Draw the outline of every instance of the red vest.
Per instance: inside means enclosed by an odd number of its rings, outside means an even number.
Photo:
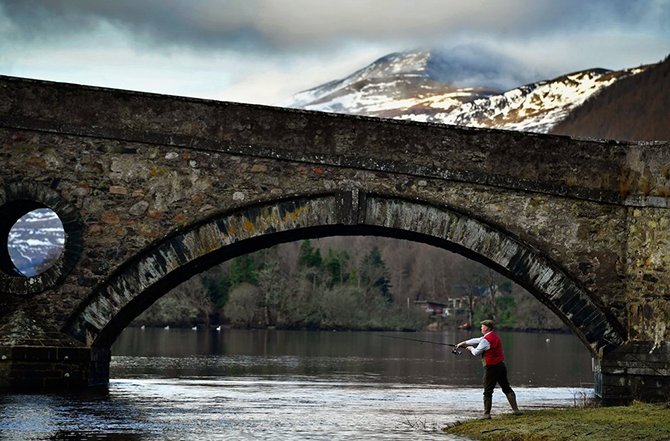
[[[499,337],[493,332],[491,332],[483,337],[490,343],[490,348],[484,352],[485,364],[487,366],[495,365],[503,362],[504,360],[501,343]]]

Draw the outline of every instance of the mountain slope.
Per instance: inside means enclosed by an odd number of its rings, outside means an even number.
[[[639,141],[670,140],[670,57],[667,57],[664,61],[651,67],[638,75],[632,76],[614,84],[575,109],[560,123],[553,129],[551,133],[587,137]]]
[[[466,103],[450,112],[437,114],[426,121],[478,127],[498,128],[545,133],[569,115],[571,111],[583,103],[589,98],[618,81],[643,71],[645,67],[640,68],[617,71],[610,71],[603,69],[592,69],[565,75],[549,81],[543,81],[522,86],[503,93],[476,100],[470,103]]]
[[[477,68],[477,63],[469,62],[469,71],[459,70],[460,63],[454,62],[449,54],[431,51],[414,51],[388,55],[344,79],[332,82],[297,94],[281,105],[310,110],[415,120],[416,121],[527,131],[546,133],[591,97],[621,80],[638,74],[646,70],[648,66],[618,71],[591,69],[566,75],[550,80],[531,83],[502,92],[491,87],[497,75],[509,77],[508,68],[501,68],[501,72],[495,72],[495,68],[486,67],[484,75]],[[473,77],[469,85],[462,86],[467,75]],[[505,60],[494,59],[505,66]],[[484,84],[472,84],[482,80]]]
[[[483,86],[479,87],[454,87],[451,81],[458,81],[464,73],[457,68],[463,63],[455,63],[449,54],[427,51],[413,51],[391,54],[381,58],[368,66],[341,80],[334,81],[299,93],[279,105],[285,107],[301,108],[309,110],[383,117],[399,117],[403,115],[421,115],[435,113],[455,108],[463,103],[498,92],[496,88]],[[495,74],[489,71],[489,77]]]

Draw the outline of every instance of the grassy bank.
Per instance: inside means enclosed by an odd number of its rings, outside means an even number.
[[[634,404],[626,407],[579,408],[528,411],[522,416],[515,417],[511,414],[496,416],[489,420],[470,420],[445,428],[445,432],[464,436],[479,440],[533,441],[540,440],[587,440],[591,441],[630,440],[670,440],[670,407],[664,404]]]

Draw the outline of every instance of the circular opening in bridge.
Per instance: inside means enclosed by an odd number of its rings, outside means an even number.
[[[50,269],[60,257],[63,251],[65,243],[65,233],[62,221],[54,211],[48,208],[38,208],[25,213],[14,222],[9,231],[7,239],[7,249],[13,272],[18,275],[29,277],[38,275]]]

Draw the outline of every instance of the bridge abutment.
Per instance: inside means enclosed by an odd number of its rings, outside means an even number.
[[[109,349],[104,349],[87,347],[70,336],[42,325],[28,313],[19,310],[14,312],[0,324],[0,390],[24,391],[77,390],[108,384],[110,353]]]
[[[634,400],[649,402],[655,402],[666,401],[670,393],[670,342],[664,342],[659,343],[640,341],[631,341],[604,356],[602,360],[594,360],[595,390],[596,395],[602,399],[605,405],[627,404]]]
[[[0,390],[25,391],[76,390],[88,388],[91,368],[91,348],[78,348],[47,346],[42,347],[21,345],[0,348]]]

